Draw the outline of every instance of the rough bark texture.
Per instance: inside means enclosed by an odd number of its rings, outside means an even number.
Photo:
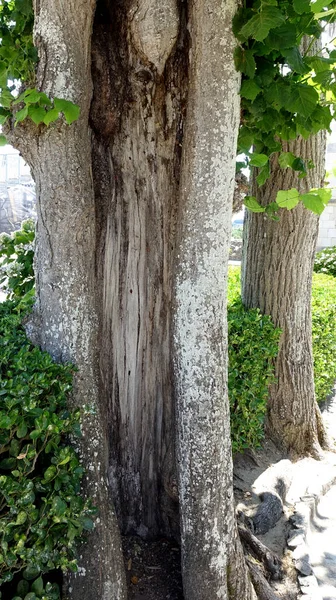
[[[179,215],[174,306],[174,366],[177,404],[178,456],[179,487],[181,512],[182,569],[185,600],[200,600],[238,598],[250,598],[251,585],[243,565],[242,552],[237,535],[234,513],[229,411],[227,391],[227,337],[225,293],[226,289],[228,250],[230,236],[236,138],[239,116],[238,88],[240,80],[235,72],[232,59],[235,42],[231,30],[231,22],[236,6],[232,0],[222,5],[215,0],[200,0],[189,4],[190,57],[187,113],[183,145],[181,191],[181,203]]]
[[[77,102],[81,108],[81,116],[78,122],[69,127],[63,122],[49,128],[34,129],[29,123],[16,130],[15,142],[32,168],[36,184],[38,217],[36,259],[36,280],[37,302],[30,332],[33,338],[58,361],[71,361],[79,368],[74,377],[73,406],[80,406],[82,413],[81,423],[83,436],[78,442],[78,448],[86,470],[84,489],[98,507],[99,515],[88,543],[80,547],[79,573],[70,578],[68,590],[73,600],[97,598],[101,600],[121,600],[126,597],[124,573],[119,533],[107,482],[108,454],[106,423],[106,407],[102,402],[98,365],[98,302],[95,257],[96,238],[95,209],[91,163],[91,144],[88,122],[91,94],[91,33],[95,4],[92,0],[85,3],[85,11],[81,0],[40,0],[34,2],[35,20],[35,39],[39,54],[38,85],[48,94]]]
[[[325,435],[314,393],[311,323],[311,294],[313,263],[318,229],[318,217],[301,204],[291,211],[281,210],[280,222],[274,222],[264,216],[247,211],[245,223],[242,271],[242,295],[244,304],[248,307],[259,307],[263,313],[271,315],[273,322],[282,329],[279,352],[275,366],[276,381],[270,389],[267,413],[267,432],[274,441],[290,452],[300,455],[311,453],[318,455],[321,446],[325,445]],[[320,134],[307,140],[300,139],[284,145],[284,151],[289,151],[304,159],[312,159],[315,166],[304,179],[299,179],[297,173],[289,168],[284,170],[279,167],[276,156],[272,159],[270,179],[260,188],[254,183],[252,192],[264,206],[275,200],[277,191],[295,188],[304,191],[323,185],[324,173],[325,135]]]
[[[103,0],[82,2],[78,0],[36,0],[36,41],[40,56],[38,83],[48,94],[72,100],[81,105],[81,118],[69,128],[63,122],[39,130],[28,124],[16,128],[17,143],[33,168],[38,194],[37,302],[33,335],[55,358],[75,362],[79,370],[75,380],[74,401],[82,405],[84,437],[80,447],[87,470],[86,490],[99,502],[100,520],[80,559],[81,575],[71,581],[73,599],[124,600],[124,587],[118,535],[106,482],[107,465],[110,488],[122,530],[146,536],[178,534],[178,499],[175,458],[174,383],[172,379],[172,326],[173,284],[178,205],[181,201],[176,297],[177,316],[175,324],[176,377],[179,406],[179,448],[183,541],[183,572],[186,600],[232,599],[249,600],[252,594],[234,518],[229,414],[226,384],[226,353],[225,286],[235,166],[235,143],[239,118],[238,101],[239,79],[233,65],[234,40],[230,25],[237,3],[233,0],[191,1],[187,11],[185,0]],[[187,133],[183,132],[188,94]]]
[[[166,0],[158,6],[156,0],[146,0],[142,2],[126,3],[99,2],[94,25],[93,52],[94,95],[91,111],[91,121],[95,138],[94,179],[100,217],[106,223],[100,240],[104,258],[102,276],[104,283],[102,372],[110,409],[109,417],[111,437],[109,478],[122,530],[146,537],[162,533],[178,535],[178,513],[174,447],[174,418],[171,376],[170,336],[172,268],[176,214],[187,69],[186,20],[184,3],[178,6],[175,0]],[[111,101],[115,106],[111,115]]]

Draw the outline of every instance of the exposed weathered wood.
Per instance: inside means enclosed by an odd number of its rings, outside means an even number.
[[[259,600],[280,600],[280,598],[273,590],[264,575],[261,569],[252,559],[246,558],[246,562],[248,566],[253,586],[257,595]]]
[[[243,543],[249,547],[260,561],[273,580],[278,580],[283,577],[282,562],[278,556],[267,547],[255,536],[252,533],[249,529],[240,525],[238,529],[240,537]]]

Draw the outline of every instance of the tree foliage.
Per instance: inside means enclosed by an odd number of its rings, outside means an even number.
[[[289,141],[301,136],[305,139],[321,130],[329,130],[335,106],[336,81],[335,76],[336,50],[325,47],[320,49],[316,43],[327,23],[335,21],[335,2],[329,0],[313,2],[306,0],[250,0],[238,11],[233,24],[235,34],[240,43],[235,52],[236,67],[242,74],[241,98],[241,122],[238,143],[238,152],[247,155],[246,165],[258,169],[257,181],[260,186],[268,179],[270,172],[270,156],[279,152],[279,163],[282,168],[291,168],[299,173],[299,177],[305,177],[308,170],[314,166],[311,161],[306,161],[290,152],[282,152],[282,141]],[[293,191],[277,198],[276,202],[266,208],[259,205],[255,197],[247,197],[246,206],[254,212],[265,212],[274,219],[279,208],[291,209],[300,201],[309,209],[320,215],[329,199],[327,190],[315,190],[303,197]]]

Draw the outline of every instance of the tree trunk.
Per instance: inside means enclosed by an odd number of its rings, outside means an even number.
[[[318,230],[318,217],[300,204],[292,211],[280,210],[280,222],[274,222],[261,213],[257,214],[247,211],[244,228],[242,275],[242,301],[248,308],[259,307],[262,312],[271,316],[274,324],[282,329],[279,352],[275,365],[276,382],[270,388],[267,412],[266,430],[272,439],[287,451],[299,455],[320,453],[320,447],[326,444],[325,434],[315,398],[313,366],[311,323],[311,293],[314,256]],[[260,189],[254,181],[252,194],[264,205],[274,202],[278,191],[294,187],[302,192],[323,185],[324,173],[325,135],[321,133],[307,140],[299,139],[283,145],[283,149],[307,160],[312,159],[315,166],[304,179],[299,179],[298,174],[291,169],[280,169],[276,155],[272,160],[270,177]]]
[[[37,301],[32,321],[28,329],[33,339],[57,361],[70,361],[77,366],[71,405],[81,408],[81,421],[82,437],[76,443],[86,471],[84,486],[84,493],[91,497],[99,512],[89,543],[80,547],[79,572],[70,577],[68,590],[74,600],[98,598],[102,600],[121,600],[127,597],[119,532],[107,481],[108,459],[108,445],[106,421],[106,409],[100,387],[99,372],[99,324],[97,307],[100,301],[99,282],[96,277],[95,252],[97,234],[95,220],[95,202],[91,169],[91,146],[88,118],[92,90],[91,79],[91,34],[95,1],[87,1],[85,11],[80,0],[36,0],[34,4],[35,18],[35,40],[40,59],[37,77],[40,89],[52,96],[68,99],[79,104],[81,108],[81,118],[69,128],[63,121],[52,126],[38,128],[27,122],[12,133],[13,140],[31,166],[36,184],[38,222],[35,271]]]
[[[178,535],[178,497],[175,458],[175,432],[172,329],[173,284],[178,206],[181,202],[180,220],[176,296],[177,316],[175,326],[176,375],[180,434],[186,428],[187,438],[180,437],[181,509],[183,532],[183,572],[186,600],[217,598],[249,600],[252,593],[235,524],[226,368],[225,284],[235,166],[235,143],[239,118],[238,79],[232,60],[234,42],[230,23],[236,7],[235,0],[190,3],[188,15],[185,0],[116,0],[98,0],[93,17],[94,0],[84,9],[78,0],[36,0],[36,42],[40,53],[39,84],[50,95],[73,100],[81,106],[81,118],[70,127],[58,122],[47,129],[24,124],[15,129],[16,142],[33,168],[38,194],[37,303],[34,328],[40,333],[39,342],[59,360],[70,360],[78,366],[73,402],[82,405],[84,436],[80,447],[87,470],[87,492],[98,500],[101,520],[81,555],[82,576],[72,580],[72,599],[123,600],[124,588],[119,541],[105,477],[108,462],[109,483],[122,531],[150,538],[159,534]],[[186,314],[190,311],[197,343],[184,338]],[[192,432],[191,403],[202,403],[201,413]],[[199,476],[204,478],[192,491],[190,481]],[[196,299],[183,295],[184,285]],[[187,134],[184,126],[188,99]],[[193,382],[193,367],[199,370]]]
[[[229,408],[227,390],[227,347],[226,292],[228,252],[231,228],[232,199],[235,181],[236,136],[239,120],[239,78],[234,68],[232,59],[235,42],[231,30],[231,22],[236,6],[234,1],[221,5],[215,0],[201,0],[190,5],[189,28],[191,39],[188,104],[183,144],[181,194],[177,243],[174,307],[174,365],[177,407],[177,438],[179,486],[181,514],[182,569],[185,600],[249,598],[252,592],[236,530],[233,495]]]

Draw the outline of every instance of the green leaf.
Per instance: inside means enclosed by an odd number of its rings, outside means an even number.
[[[302,173],[307,173],[305,161],[301,158],[300,157],[296,157],[293,162],[292,165],[292,169],[296,171],[298,171]]]
[[[24,597],[29,591],[29,585],[28,581],[24,580],[20,580],[17,586],[17,592],[20,596]]]
[[[32,583],[31,588],[32,592],[33,592],[39,597],[42,595],[44,588],[42,577],[39,577]]]
[[[262,167],[259,171],[259,173],[256,179],[257,182],[259,186],[263,185],[267,180],[268,179],[270,174],[270,170],[269,163],[268,163]]]
[[[26,425],[23,421],[19,426],[16,434],[19,439],[20,439],[26,436],[28,430]]]
[[[267,164],[269,159],[267,155],[263,154],[253,153],[250,157],[250,165],[256,167],[262,167]]]
[[[311,3],[311,11],[314,13],[319,13],[323,11],[323,9],[324,9],[331,4],[333,0],[316,0],[316,1]]]
[[[267,46],[271,49],[284,50],[296,46],[297,34],[297,30],[295,25],[287,21],[286,23],[277,28],[270,31],[269,35],[266,40]]]
[[[290,210],[298,204],[300,199],[300,195],[298,191],[294,188],[284,191],[278,191],[276,198],[276,202],[280,208],[287,208],[285,209]]]
[[[309,0],[293,0],[293,7],[296,13],[300,14],[307,13],[311,12],[311,1]]]
[[[28,110],[28,114],[29,116],[36,125],[38,125],[43,122],[46,115],[46,112],[44,108],[40,107],[36,107],[30,106]]]
[[[281,168],[284,168],[291,167],[295,158],[294,154],[291,152],[282,152],[279,156],[278,161]]]
[[[25,106],[24,108],[18,111],[15,115],[15,124],[16,124],[23,121],[28,115],[28,106]]]
[[[293,113],[297,113],[305,117],[309,117],[314,110],[319,99],[318,94],[315,89],[308,85],[300,84],[296,84],[292,89],[291,93],[288,99],[286,108]]]
[[[324,203],[321,199],[318,194],[310,193],[306,193],[308,194],[303,194],[300,199],[301,199],[305,207],[306,208],[310,210],[314,213],[318,215],[321,215],[325,207]]]
[[[82,525],[85,530],[91,530],[94,528],[94,524],[93,520],[88,517],[84,516],[80,518],[80,521]]]
[[[80,107],[72,102],[64,99],[54,98],[54,105],[57,110],[63,113],[67,124],[71,125],[70,124],[78,119],[80,112]]]
[[[2,134],[0,134],[0,147],[4,146],[8,143],[7,140],[6,136]]]
[[[48,481],[52,480],[55,476],[57,472],[57,471],[56,467],[52,465],[53,466],[48,467],[48,468],[44,473],[44,478],[47,482]]]
[[[67,508],[67,504],[58,496],[55,496],[52,503],[52,509],[56,516],[60,516],[63,515]]]
[[[241,48],[242,47],[236,47],[234,55],[235,65],[237,70],[243,73],[253,80],[253,76],[254,78],[256,67],[256,63],[253,51]]]
[[[244,205],[251,211],[256,213],[260,213],[265,212],[265,208],[260,205],[257,200],[256,197],[252,196],[246,196],[244,200]]]
[[[38,599],[34,592],[30,592],[25,596],[24,600],[38,600]]]
[[[29,581],[34,580],[40,573],[40,568],[36,566],[28,566],[23,572],[22,574],[24,578],[25,579]]]
[[[53,108],[46,113],[44,118],[43,121],[47,126],[51,123],[55,121],[59,118],[59,111],[55,108]]]
[[[27,519],[27,513],[24,511],[20,511],[17,516],[16,523],[17,525],[21,525],[25,523]]]
[[[272,6],[264,6],[259,12],[246,22],[240,31],[240,35],[249,38],[251,37],[258,41],[263,41],[267,36],[269,34],[270,30],[278,27],[285,22],[285,18],[281,11],[277,8]]]
[[[287,50],[285,54],[285,59],[291,70],[296,72],[300,74],[303,74],[309,71],[309,69],[306,65],[298,48],[294,46],[294,48]]]
[[[325,205],[327,205],[329,202],[332,196],[332,189],[328,188],[318,188],[320,189],[312,190],[311,189],[312,192],[317,193],[320,198]]]
[[[240,93],[242,97],[253,101],[261,91],[261,88],[256,84],[254,80],[244,80],[242,83]]]

